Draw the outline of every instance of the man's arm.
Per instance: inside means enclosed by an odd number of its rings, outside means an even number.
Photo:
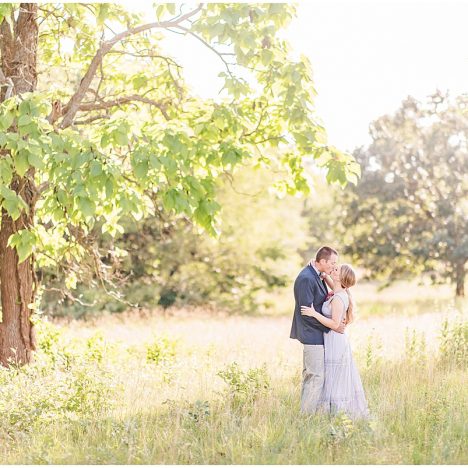
[[[302,278],[297,286],[297,299],[300,307],[301,306],[313,307],[314,296],[313,285],[311,281],[307,278]],[[315,328],[323,332],[329,332],[330,328],[320,323],[317,319],[312,317],[308,317],[307,322],[308,323]]]

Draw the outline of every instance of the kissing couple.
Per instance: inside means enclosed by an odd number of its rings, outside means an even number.
[[[353,300],[349,289],[356,284],[356,274],[349,264],[338,264],[338,251],[324,245],[317,252],[315,257],[298,275],[294,284],[295,307],[290,338],[299,340],[303,345],[303,363],[301,401],[301,412],[308,414],[323,412],[331,414],[342,412],[352,419],[366,419],[369,415],[368,408],[360,376],[353,359],[350,344],[345,331],[347,325],[353,321]]]

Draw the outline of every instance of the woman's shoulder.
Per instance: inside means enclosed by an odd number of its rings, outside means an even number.
[[[333,297],[339,297],[343,302],[345,306],[345,308],[347,308],[349,304],[349,298],[347,293],[344,289],[343,291],[339,291],[335,293]]]

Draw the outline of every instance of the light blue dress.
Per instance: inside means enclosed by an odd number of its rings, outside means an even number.
[[[325,379],[317,410],[333,414],[344,411],[351,419],[365,419],[369,417],[368,407],[359,373],[353,359],[350,343],[347,335],[331,331],[324,334],[325,368]],[[349,305],[349,298],[346,291],[338,291],[334,296],[324,303],[322,310],[323,315],[332,318],[331,301],[342,300],[345,312]]]

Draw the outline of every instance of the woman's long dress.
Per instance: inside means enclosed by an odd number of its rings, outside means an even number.
[[[364,391],[359,373],[353,359],[350,343],[347,335],[330,330],[330,332],[324,334],[325,368],[325,383],[319,400],[318,411],[323,411],[334,414],[339,412],[343,412],[353,419],[357,419],[368,418],[369,413]],[[322,310],[323,315],[329,318],[332,318],[331,304],[333,300],[339,300],[343,301],[345,312],[349,305],[349,298],[346,291],[339,291],[330,299],[324,303]]]

